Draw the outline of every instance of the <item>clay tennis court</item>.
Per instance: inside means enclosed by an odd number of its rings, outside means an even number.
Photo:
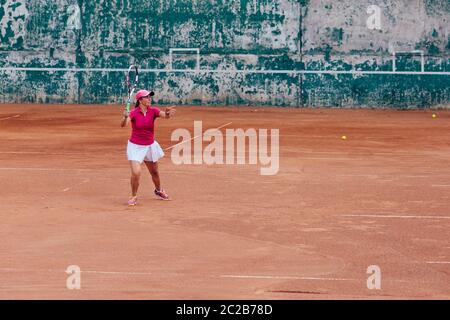
[[[0,299],[354,299],[450,299],[450,111],[423,111],[302,109],[240,108],[219,108],[179,107],[174,119],[156,121],[156,138],[164,149],[176,143],[170,139],[172,131],[181,127],[193,131],[194,120],[203,121],[204,130],[232,122],[227,128],[280,129],[280,167],[277,175],[261,176],[259,165],[174,165],[168,151],[160,164],[162,184],[174,200],[162,201],[155,199],[150,175],[144,171],[139,192],[140,202],[135,208],[125,205],[129,195],[129,167],[124,150],[131,130],[119,126],[122,107],[86,105],[0,105],[0,232]],[[81,267],[81,290],[67,290],[65,269],[72,264]],[[375,264],[381,268],[381,290],[368,290],[366,268]]]

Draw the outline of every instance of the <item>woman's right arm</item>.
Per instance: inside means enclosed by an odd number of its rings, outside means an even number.
[[[128,124],[129,116],[129,112],[126,110],[125,110],[122,117],[121,126],[122,127],[126,126],[127,122]]]

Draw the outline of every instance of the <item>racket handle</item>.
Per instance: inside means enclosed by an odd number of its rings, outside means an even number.
[[[126,111],[129,112],[130,110],[130,103],[129,101],[126,105]]]

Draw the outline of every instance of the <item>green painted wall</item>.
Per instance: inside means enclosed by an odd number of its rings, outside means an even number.
[[[136,62],[144,71],[141,76],[140,87],[154,89],[158,104],[175,103],[213,105],[267,105],[301,107],[314,106],[343,107],[378,107],[421,108],[450,104],[450,1],[446,0],[232,0],[103,0],[97,1],[75,0],[0,0],[0,102],[93,103],[122,103],[126,95],[123,69]],[[192,53],[174,53],[172,68],[178,71],[170,71],[169,48],[198,48],[200,52],[200,71],[182,71],[197,68],[196,55]],[[410,74],[389,74],[393,69],[393,51],[408,52],[421,49],[424,54],[424,70],[433,74],[421,74],[421,54],[396,54],[396,71]],[[380,29],[369,29],[367,20],[372,21],[373,11],[367,10],[372,4],[380,7]],[[333,74],[334,71],[362,71],[362,74]],[[244,74],[235,70],[248,70]],[[77,68],[77,72],[66,69]]]

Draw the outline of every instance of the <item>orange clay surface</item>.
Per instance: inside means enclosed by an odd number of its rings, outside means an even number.
[[[406,111],[364,110],[221,108],[179,107],[175,118],[169,120],[157,119],[156,136],[163,149],[172,146],[171,133],[177,128],[186,128],[192,133],[195,119],[203,121],[203,129],[216,128],[231,122],[226,128],[280,129],[280,171],[274,176],[260,176],[260,165],[174,165],[169,150],[159,164],[162,185],[174,200],[162,201],[155,199],[149,173],[143,170],[138,206],[129,208],[126,204],[130,193],[129,165],[124,152],[131,128],[119,128],[122,106],[53,105],[0,105],[0,299],[275,299],[450,299],[450,111]],[[68,290],[66,268],[74,264],[81,268],[81,290]],[[369,290],[367,268],[375,264],[381,268],[381,290]]]

